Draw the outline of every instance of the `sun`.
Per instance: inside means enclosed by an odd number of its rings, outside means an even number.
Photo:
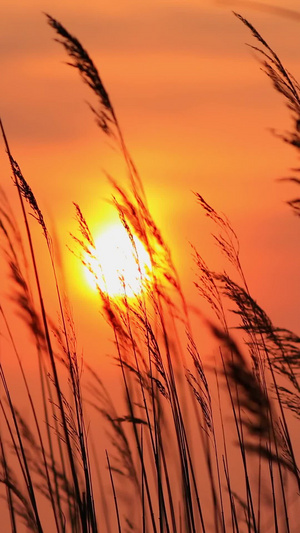
[[[95,290],[99,289],[111,297],[134,297],[140,295],[145,289],[150,280],[151,266],[151,261],[149,255],[141,241],[134,235],[130,236],[121,223],[112,225],[102,232],[95,240],[95,249],[91,251],[91,256],[86,254],[85,261],[86,267],[85,272],[86,278],[91,288]]]

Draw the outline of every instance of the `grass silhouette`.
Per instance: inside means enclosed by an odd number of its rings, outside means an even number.
[[[198,274],[194,289],[208,302],[215,319],[201,318],[217,347],[220,369],[207,374],[190,323],[188,308],[169,249],[149,210],[142,182],[128,149],[112,102],[95,65],[79,41],[51,16],[45,15],[68,55],[70,62],[97,98],[97,107],[90,106],[99,127],[123,156],[130,184],[120,184],[110,176],[114,206],[129,237],[135,262],[140,265],[134,236],[138,237],[149,254],[152,269],[144,291],[132,298],[127,295],[125,279],[123,298],[112,298],[95,279],[103,313],[113,332],[116,364],[122,378],[124,402],[121,413],[101,376],[101,371],[82,362],[77,350],[75,329],[69,305],[61,285],[51,236],[35,196],[14,157],[1,122],[1,130],[19,199],[30,257],[26,258],[20,232],[5,195],[1,192],[0,225],[3,250],[14,285],[13,298],[23,319],[30,330],[32,354],[37,353],[41,395],[38,410],[33,398],[16,341],[16,332],[6,313],[5,305],[0,305],[1,320],[19,365],[34,425],[28,423],[11,395],[4,368],[0,363],[2,387],[0,402],[3,423],[0,432],[1,482],[10,520],[10,531],[65,532],[148,532],[163,533],[296,531],[299,524],[295,503],[299,496],[300,478],[293,428],[300,417],[299,353],[300,338],[290,331],[276,327],[251,295],[240,259],[238,238],[226,217],[217,213],[197,191],[195,196],[200,208],[216,227],[214,239],[235,273],[235,280],[224,272],[211,271],[197,249],[192,249]],[[293,116],[293,130],[281,139],[300,150],[300,87],[282,64],[279,58],[253,26],[238,13],[237,18],[252,32],[263,68],[275,87],[284,97]],[[56,323],[49,317],[40,276],[39,257],[34,242],[28,210],[42,230],[52,270],[58,314]],[[94,238],[79,205],[74,204],[79,231],[73,238],[79,260],[93,273],[92,262],[96,257]],[[101,468],[99,460],[102,443],[90,438],[85,415],[88,405],[98,413],[110,436],[110,447],[105,450],[106,465]],[[287,201],[294,213],[299,216],[300,198]],[[81,365],[89,376],[88,391],[82,387]],[[232,334],[232,314],[232,309],[238,321],[237,332]],[[290,180],[299,186],[297,172]]]

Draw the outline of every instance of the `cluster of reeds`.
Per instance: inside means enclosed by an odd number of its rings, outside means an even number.
[[[70,308],[60,284],[51,236],[35,197],[12,153],[1,122],[2,133],[20,203],[30,257],[26,257],[17,224],[5,196],[1,195],[0,222],[2,245],[14,284],[14,299],[32,335],[32,352],[36,351],[39,368],[42,414],[36,407],[23,365],[14,327],[7,316],[4,302],[0,305],[1,323],[15,353],[24,383],[33,422],[29,425],[11,396],[5,373],[5,353],[0,366],[2,386],[0,400],[2,417],[0,438],[1,480],[12,533],[24,529],[41,532],[157,532],[164,533],[297,531],[300,479],[294,434],[290,429],[293,414],[297,421],[300,415],[299,354],[300,338],[292,332],[275,327],[250,293],[240,261],[238,239],[228,220],[218,214],[198,192],[196,198],[202,210],[216,226],[215,240],[236,274],[236,278],[211,270],[195,248],[193,253],[198,272],[195,287],[216,315],[214,320],[201,318],[215,342],[218,361],[214,372],[207,373],[190,324],[188,309],[169,250],[149,211],[142,183],[128,150],[113,106],[96,67],[80,42],[52,17],[47,16],[49,24],[56,32],[70,59],[70,63],[97,97],[97,107],[91,107],[101,131],[112,139],[124,160],[129,180],[124,186],[111,178],[114,205],[132,243],[132,253],[138,266],[139,259],[133,236],[139,237],[149,254],[152,266],[150,277],[144,280],[144,291],[133,299],[127,295],[125,279],[123,298],[112,298],[95,279],[104,315],[113,332],[116,353],[115,360],[122,378],[124,398],[123,412],[119,411],[101,378],[101,368],[85,366],[89,377],[89,389],[83,394],[81,375],[82,361],[77,351],[76,336]],[[299,149],[300,88],[273,51],[248,21],[236,15],[252,32],[258,42],[264,68],[277,90],[284,95],[293,114],[295,129],[283,139]],[[48,314],[28,212],[41,227],[51,263],[59,315],[57,326]],[[99,412],[99,424],[106,424],[111,444],[106,450],[107,467],[98,469],[97,453],[104,448],[100,441],[95,447],[89,438],[85,417],[87,404]],[[94,238],[79,206],[75,205],[80,234],[74,238],[78,256],[90,271],[95,254]],[[237,335],[232,334],[230,307],[238,318]],[[288,202],[299,215],[299,198]],[[101,491],[94,491],[99,480]],[[111,486],[109,495],[104,486]]]

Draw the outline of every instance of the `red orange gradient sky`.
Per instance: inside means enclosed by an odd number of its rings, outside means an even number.
[[[115,217],[105,200],[112,194],[104,171],[122,180],[122,167],[115,152],[97,127],[85,101],[93,102],[93,98],[74,70],[66,66],[67,58],[63,49],[54,40],[54,33],[47,25],[43,12],[48,12],[64,24],[85,46],[96,63],[119,118],[129,148],[142,177],[154,217],[169,243],[189,300],[194,305],[201,305],[192,286],[195,276],[189,242],[194,244],[212,267],[220,268],[223,264],[209,236],[211,230],[194,198],[192,191],[197,191],[218,210],[227,214],[240,238],[242,259],[248,281],[254,295],[278,323],[293,328],[297,326],[299,256],[298,249],[299,236],[297,222],[283,201],[295,193],[289,185],[276,183],[276,179],[288,175],[290,167],[297,166],[296,155],[269,132],[269,128],[288,129],[290,122],[289,113],[244,42],[253,42],[249,32],[231,13],[232,7],[250,20],[276,50],[290,71],[300,76],[300,54],[299,21],[242,5],[203,0],[113,0],[109,2],[65,0],[29,0],[25,2],[4,0],[1,4],[0,37],[1,76],[0,89],[1,115],[13,152],[33,190],[50,225],[55,226],[62,247],[69,287],[79,319],[82,304],[89,290],[78,263],[64,245],[70,244],[69,231],[77,232],[72,201],[79,203],[92,228],[98,229]],[[15,205],[15,191],[10,180],[10,171],[3,146],[0,161],[1,183]],[[297,9],[297,0],[277,1],[279,7]],[[272,6],[274,2],[266,0],[264,5]]]

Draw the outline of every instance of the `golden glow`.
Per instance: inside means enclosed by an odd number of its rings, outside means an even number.
[[[85,260],[87,266],[86,271],[86,277],[89,284],[96,291],[98,286],[105,293],[112,297],[120,297],[124,296],[131,297],[138,295],[142,292],[150,278],[151,264],[150,258],[148,253],[139,239],[133,235],[133,243],[125,228],[121,223],[109,227],[95,239],[95,250],[92,251],[92,257],[87,253]]]

